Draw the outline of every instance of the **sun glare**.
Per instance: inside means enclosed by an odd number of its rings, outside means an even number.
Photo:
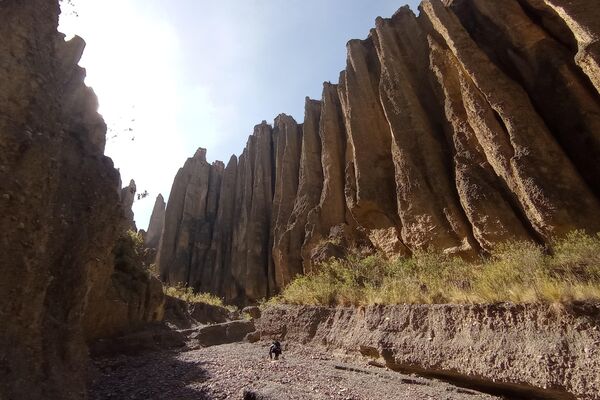
[[[183,96],[178,92],[179,82],[179,46],[177,34],[167,23],[135,10],[127,0],[106,0],[101,2],[90,0],[78,0],[74,6],[67,4],[63,11],[60,28],[69,38],[76,34],[86,39],[87,49],[80,63],[87,71],[86,84],[92,87],[99,98],[99,111],[105,119],[108,126],[106,154],[112,158],[116,167],[120,169],[123,181],[136,180],[139,191],[147,190],[151,195],[149,199],[137,202],[134,206],[135,216],[142,215],[138,228],[146,228],[145,221],[153,205],[152,199],[160,192],[166,195],[163,183],[170,182],[178,167],[186,157],[186,150],[178,135],[178,114]]]

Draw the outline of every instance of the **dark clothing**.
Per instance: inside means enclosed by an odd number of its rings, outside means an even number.
[[[279,355],[281,355],[282,351],[280,343],[277,341],[275,341],[271,346],[269,352],[269,356],[271,360],[273,358],[273,354],[275,356],[275,360],[278,360]]]

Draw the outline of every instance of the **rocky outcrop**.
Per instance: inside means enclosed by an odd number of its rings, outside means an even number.
[[[545,305],[527,305],[499,304],[486,306],[444,305],[373,306],[364,308],[338,308],[287,306],[277,306],[264,309],[261,318],[255,322],[262,339],[284,340],[370,358],[393,370],[424,375],[453,381],[476,388],[485,389],[493,393],[504,393],[516,398],[581,399],[596,399],[600,390],[600,378],[592,372],[599,369],[600,333],[598,329],[600,310],[599,305],[577,304],[564,308]]]
[[[150,219],[148,229],[145,235],[144,242],[145,246],[148,248],[154,249],[158,248],[164,225],[165,214],[166,204],[162,195],[163,194],[159,194],[156,199]]]
[[[165,303],[165,312],[164,321],[168,326],[172,326],[182,330],[192,329],[202,325],[220,323],[238,319],[239,317],[224,307],[203,303],[192,302],[190,303],[170,296],[166,296]]]
[[[590,6],[589,2],[583,1],[548,0],[519,0],[524,9],[539,18],[540,24],[553,38],[561,43],[568,52],[598,91],[600,90],[600,9]]]
[[[134,202],[137,189],[136,185],[134,180],[131,180],[128,186],[122,188],[120,192],[120,196],[121,206],[125,215],[127,225],[127,229],[130,229],[135,232],[138,231],[134,219],[134,214],[132,208]]]
[[[224,254],[220,261],[196,262],[189,249],[207,244],[198,242],[202,236],[183,240],[180,261],[161,260],[161,268],[173,275],[183,263],[190,270],[202,270],[203,278],[191,284],[241,304],[275,294],[296,275],[311,271],[315,263],[332,256],[343,257],[349,247],[381,251],[392,258],[429,248],[470,259],[493,251],[498,244],[510,240],[528,240],[551,245],[553,238],[578,228],[592,233],[600,231],[600,111],[597,7],[588,0],[576,2],[560,0],[429,0],[422,2],[418,16],[405,6],[390,18],[378,18],[367,39],[349,41],[346,67],[337,84],[325,83],[321,101],[307,100],[303,125],[283,114],[277,117],[272,128],[264,123],[258,126],[238,161],[235,183],[230,179],[216,209],[229,217],[217,229],[225,232],[226,244],[213,234],[210,245]],[[173,193],[167,208],[175,207],[184,195],[184,186]],[[168,220],[166,225],[180,226],[180,217]],[[173,247],[169,235],[163,244]],[[190,229],[183,227],[181,233],[189,236]]]
[[[190,335],[191,342],[199,345],[205,347],[225,344],[239,342],[243,340],[247,334],[255,331],[254,321],[238,320],[209,325],[200,328],[195,332]]]
[[[145,266],[145,257],[143,245],[140,239],[130,231],[125,233],[117,240],[112,252],[113,258],[110,273],[90,274],[90,289],[83,318],[83,325],[86,342],[92,342],[98,339],[108,338],[125,334],[142,327],[150,322],[163,320],[165,298],[163,293],[162,284],[159,279],[151,275]]]
[[[598,201],[547,127],[552,126],[538,114],[525,89],[500,69],[478,46],[462,25],[456,15],[436,1],[425,1],[422,6],[423,12],[466,76],[476,86],[471,95],[482,95],[474,98],[463,92],[463,102],[467,103],[467,108],[480,141],[488,151],[493,151],[493,155],[488,153],[487,161],[494,167],[497,174],[502,177],[513,195],[517,198],[520,208],[536,233],[547,240],[553,235],[560,234],[578,227],[598,231]],[[598,92],[594,92],[597,104]]]
[[[26,2],[0,1],[0,187],[0,262],[2,273],[0,284],[0,311],[3,321],[0,325],[0,399],[79,399],[83,397],[87,353],[85,325],[91,311],[105,312],[114,311],[112,302],[104,296],[114,279],[138,280],[115,265],[114,249],[127,224],[126,217],[120,198],[120,178],[110,159],[104,156],[106,125],[97,111],[98,103],[93,91],[84,85],[85,70],[77,66],[86,44],[76,36],[67,43],[58,30],[59,1],[34,0]],[[153,280],[154,289],[139,295],[127,286],[123,287],[124,307],[131,311],[120,321],[129,326],[130,316],[151,313],[163,294],[159,283]]]

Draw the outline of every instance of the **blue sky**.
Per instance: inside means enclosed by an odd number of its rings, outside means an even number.
[[[323,81],[337,82],[340,71],[345,68],[346,54],[345,44],[349,39],[366,37],[377,16],[390,17],[401,5],[410,4],[415,13],[417,1],[395,0],[104,0],[73,0],[74,8],[64,8],[60,29],[68,35],[77,33],[87,41],[87,48],[81,63],[88,71],[87,84],[93,87],[99,97],[100,111],[110,128],[106,152],[120,169],[124,184],[134,177],[139,191],[148,190],[150,197],[133,204],[138,228],[146,229],[155,197],[159,192],[168,197],[175,172],[198,147],[208,148],[208,160],[228,160],[231,154],[239,154],[254,126],[264,120],[270,122],[282,111],[302,122],[305,96],[320,99]]]

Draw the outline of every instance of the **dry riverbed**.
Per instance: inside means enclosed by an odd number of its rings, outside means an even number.
[[[182,351],[169,351],[155,352],[134,356],[119,356],[93,359],[90,380],[90,398],[95,400],[114,399],[179,399],[183,400],[222,399],[249,399],[333,399],[341,400],[396,399],[414,400],[437,399],[459,400],[498,399],[497,397],[458,387],[442,382],[409,375],[405,375],[367,364],[360,360],[344,360],[312,348],[295,345],[291,348],[285,349],[283,357],[278,361],[269,361],[268,356],[268,343],[263,342],[255,344],[239,343]]]

